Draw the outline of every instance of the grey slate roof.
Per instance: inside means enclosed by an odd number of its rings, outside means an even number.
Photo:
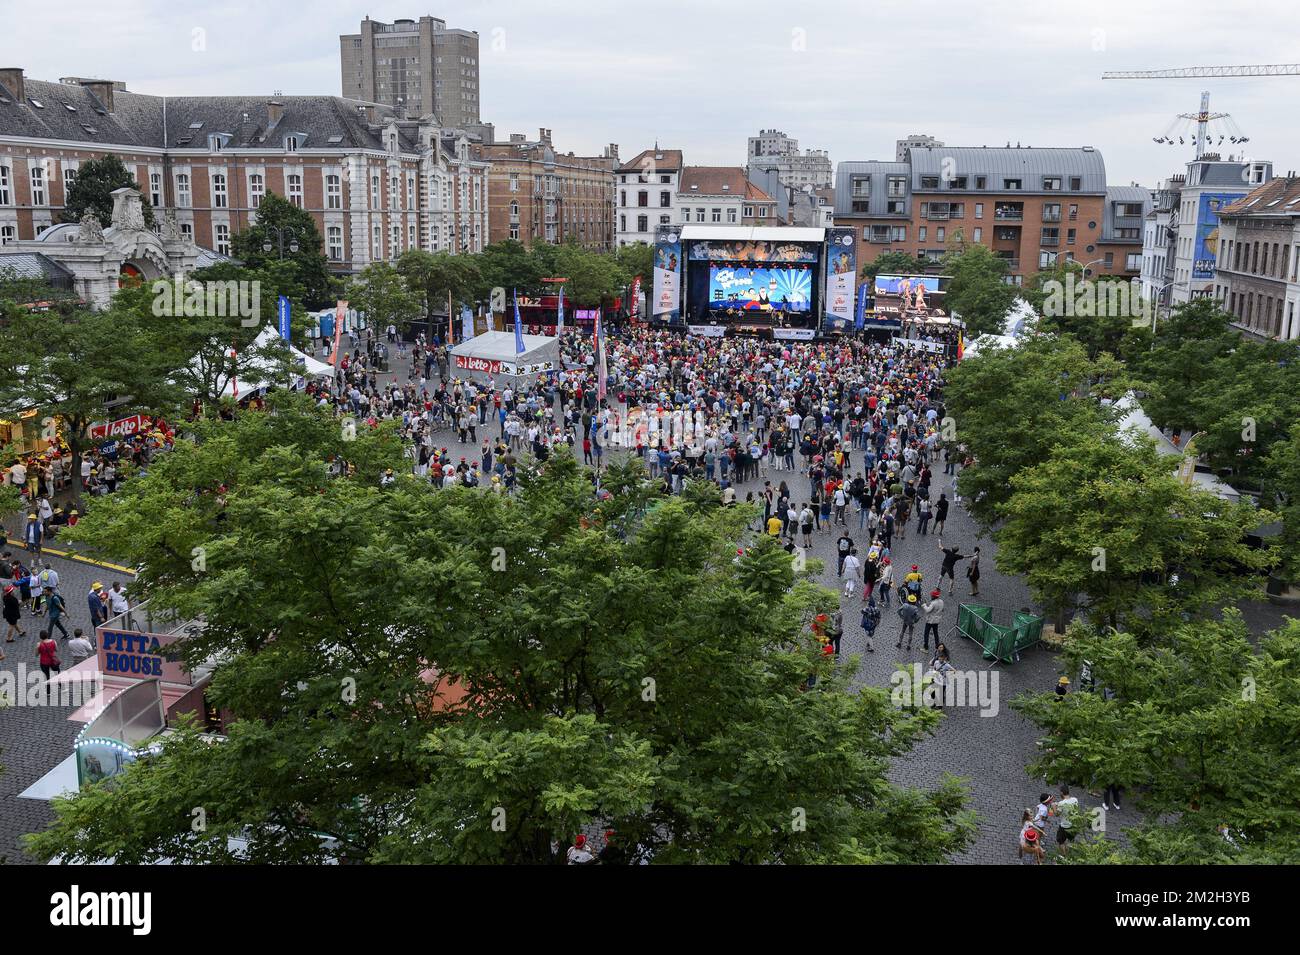
[[[1015,191],[1002,188],[1004,179],[1022,179],[1021,192],[1040,193],[1043,176],[1060,176],[1068,193],[1069,177],[1080,177],[1082,181],[1079,193],[1103,194],[1106,189],[1106,173],[1101,153],[1090,147],[1071,148],[993,147],[914,147],[909,150],[913,189],[920,191],[921,176],[939,176],[942,184],[945,171],[952,176],[968,177],[968,189],[958,191],[1009,194]],[[974,189],[977,176],[987,176],[987,189]]]
[[[1100,241],[1105,242],[1121,241],[1141,243],[1140,232],[1138,238],[1121,240],[1116,238],[1115,229],[1120,228],[1132,228],[1141,229],[1146,215],[1152,211],[1154,206],[1151,190],[1138,186],[1116,186],[1107,188],[1104,206],[1102,228]],[[1115,215],[1115,206],[1116,202],[1125,203],[1141,203],[1142,212],[1141,216],[1120,218]]]
[[[58,287],[72,288],[74,276],[71,272],[43,254],[31,252],[10,252],[0,249],[0,276],[7,276],[11,272],[20,278],[28,278],[43,279]]]
[[[0,103],[0,135],[104,145],[207,150],[209,133],[224,133],[233,137],[226,148],[282,148],[283,137],[289,133],[307,134],[300,149],[383,149],[382,124],[397,113],[389,107],[330,96],[270,96],[161,97],[118,90],[113,93],[113,110],[110,114],[88,88],[26,78],[27,101],[19,104],[9,90],[3,94],[8,103]],[[415,120],[398,120],[402,150],[417,150]],[[274,128],[269,128],[269,102],[273,99],[283,105],[283,116]],[[370,129],[359,107],[372,104],[379,129]],[[330,137],[342,137],[333,144]]]
[[[876,161],[858,162],[839,162],[836,168],[834,195],[834,215],[855,215],[886,216],[889,199],[887,185],[889,175],[909,177],[910,169],[907,163]],[[853,213],[852,208],[852,180],[866,175],[870,180],[870,194],[867,213]],[[903,199],[905,213],[910,214],[910,187]]]

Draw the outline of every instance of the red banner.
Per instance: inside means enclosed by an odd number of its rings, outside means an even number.
[[[455,360],[455,367],[462,369],[482,372],[494,375],[502,373],[503,363],[498,360],[492,360],[462,355],[456,355]]]
[[[149,424],[145,415],[137,414],[113,422],[93,425],[88,430],[89,437],[93,439],[103,439],[125,437],[129,437],[144,429]]]

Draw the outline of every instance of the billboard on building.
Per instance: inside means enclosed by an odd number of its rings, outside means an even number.
[[[1194,251],[1192,275],[1194,279],[1212,279],[1215,273],[1219,240],[1219,210],[1245,196],[1244,191],[1235,193],[1202,193],[1200,197],[1194,242]]]

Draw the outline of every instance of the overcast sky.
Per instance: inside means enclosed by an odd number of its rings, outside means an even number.
[[[1201,88],[1211,90],[1211,110],[1228,112],[1252,141],[1242,148],[1250,158],[1273,160],[1279,173],[1300,167],[1300,78],[1101,81],[1101,71],[1204,65],[1285,63],[1300,60],[1300,22],[1293,0],[1094,1],[1078,14],[1059,2],[954,2],[714,0],[440,0],[431,7],[412,2],[321,0],[293,4],[260,0],[60,0],[48,10],[24,4],[4,17],[0,65],[20,66],[36,79],[81,75],[125,81],[130,90],[158,94],[340,94],[339,34],[355,32],[363,15],[385,21],[428,14],[480,34],[482,116],[496,125],[498,137],[550,127],[557,148],[591,154],[616,141],[625,160],[652,143],[684,149],[689,164],[743,164],[747,137],[762,128],[782,129],[806,147],[829,149],[832,160],[892,159],[895,140],[913,132],[933,135],[949,145],[1097,146],[1104,154],[1110,184],[1153,184],[1191,159],[1192,147],[1156,145],[1178,113],[1196,111]]]

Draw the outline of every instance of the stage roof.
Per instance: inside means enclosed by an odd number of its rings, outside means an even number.
[[[822,228],[776,227],[766,226],[744,227],[726,227],[702,225],[684,225],[680,233],[682,240],[753,241],[784,242],[824,242],[826,237],[826,230]]]

